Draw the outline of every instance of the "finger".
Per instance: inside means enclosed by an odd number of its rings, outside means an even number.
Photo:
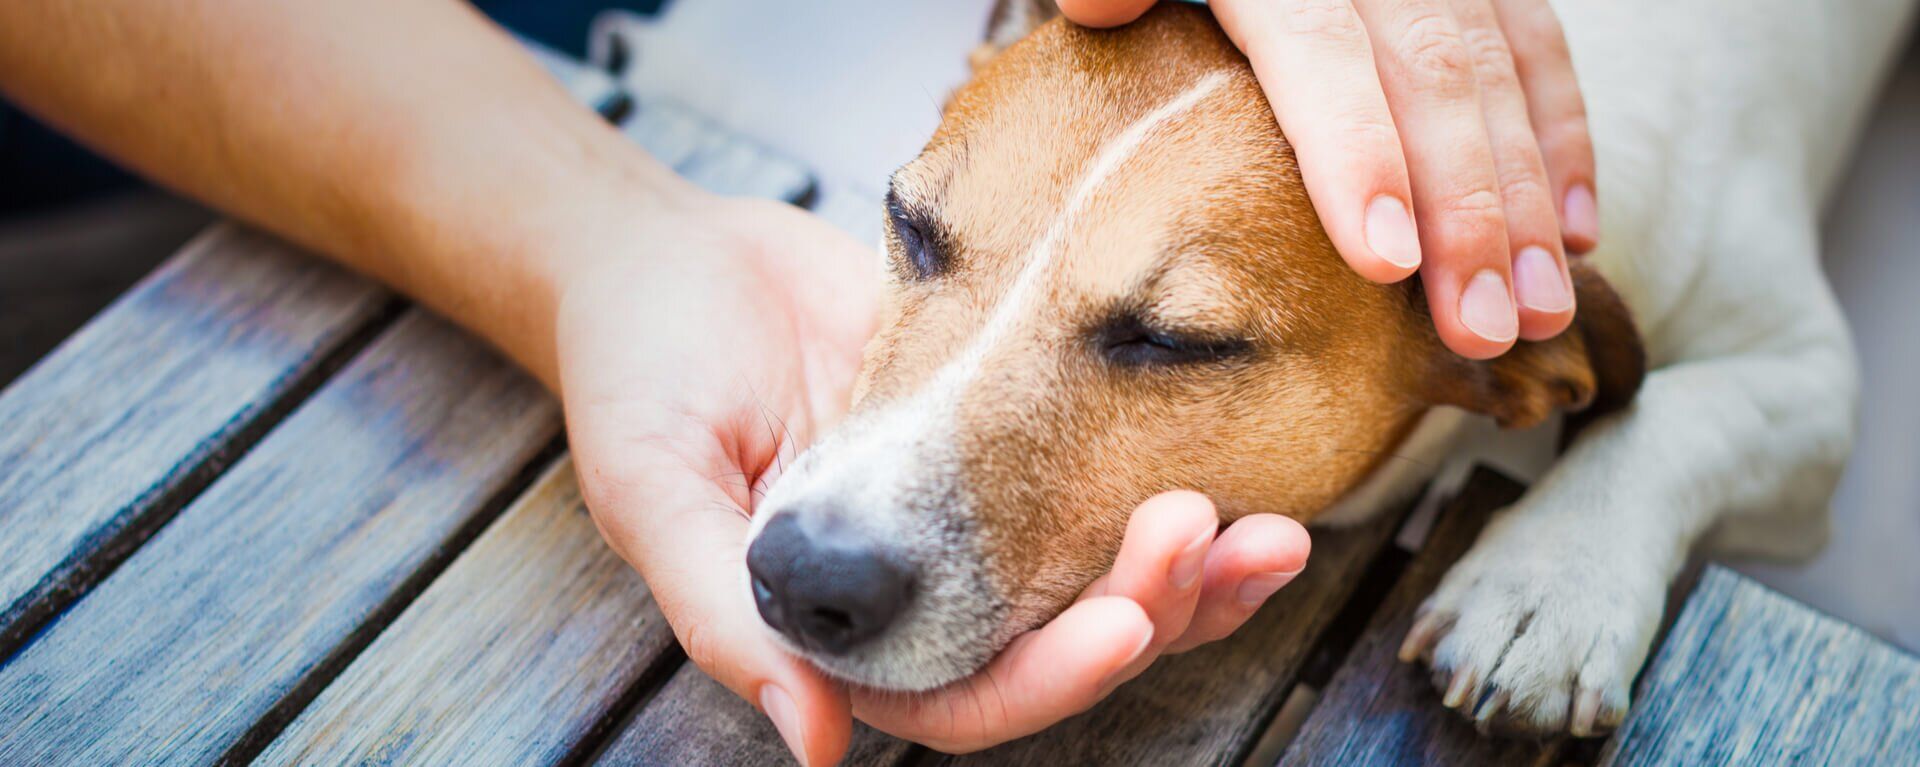
[[[1600,232],[1595,192],[1596,162],[1585,107],[1564,31],[1550,4],[1541,0],[1493,0],[1497,20],[1513,50],[1517,72],[1525,97],[1532,127],[1537,135],[1559,212],[1566,249],[1585,254],[1596,246]]]
[[[1485,359],[1506,351],[1518,336],[1518,318],[1512,297],[1505,217],[1470,53],[1452,12],[1441,0],[1360,0],[1357,5],[1375,50],[1381,81],[1405,147],[1413,191],[1414,209],[1425,259],[1421,273],[1438,334],[1450,349],[1468,358]]]
[[[763,710],[802,765],[833,764],[843,755],[851,739],[851,708],[844,692],[812,667],[776,645],[754,606],[743,574],[748,520],[724,488],[708,478],[725,474],[725,467],[692,465],[676,455],[628,455],[602,462],[592,449],[593,441],[576,438],[578,465],[595,522],[611,546],[640,571],[689,659],[714,679]],[[618,464],[617,478],[588,473]]]
[[[1108,677],[1106,690],[1132,679],[1151,665],[1161,649],[1184,635],[1199,603],[1206,561],[1219,527],[1217,512],[1209,499],[1193,491],[1173,491],[1150,498],[1134,511],[1113,569],[1095,583],[1101,595],[1127,597],[1143,607],[1156,629],[1150,648],[1123,670]]]
[[[1305,187],[1333,245],[1356,272],[1376,282],[1393,282],[1411,275],[1423,259],[1402,139],[1382,87],[1367,33],[1358,15],[1345,3],[1251,0],[1216,0],[1209,5],[1236,45],[1246,54],[1295,155]]]
[[[1185,633],[1163,651],[1167,653],[1183,652],[1203,644],[1225,638],[1241,627],[1273,594],[1293,580],[1306,566],[1311,546],[1308,533],[1296,520],[1272,514],[1255,514],[1236,520],[1212,545],[1207,559],[1205,580],[1199,605]]]
[[[1513,293],[1518,307],[1519,337],[1534,341],[1549,339],[1565,329],[1573,319],[1575,299],[1565,261],[1559,218],[1556,212],[1549,182],[1508,45],[1488,0],[1451,0],[1473,61],[1488,137],[1493,153],[1506,220],[1508,252],[1512,254]]]
[[[1129,23],[1143,14],[1154,4],[1155,0],[1060,0],[1057,4],[1062,15],[1080,25],[1098,28],[1112,27]]]
[[[1103,594],[1129,598],[1142,607],[1155,627],[1155,646],[1163,646],[1183,634],[1198,602],[1206,558],[1219,524],[1213,504],[1203,495],[1188,490],[1160,494],[1144,502],[1131,516],[1122,546],[1105,583]]]
[[[853,701],[855,715],[877,729],[949,753],[973,751],[1033,733],[1089,708],[1103,696],[1109,678],[1145,654],[1153,636],[1153,626],[1143,609],[1129,599],[1109,596],[1080,601],[1042,628],[1014,640],[987,668],[962,682],[901,703],[898,697],[856,689]]]

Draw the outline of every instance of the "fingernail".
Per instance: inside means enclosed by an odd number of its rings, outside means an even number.
[[[1210,532],[1199,537],[1177,556],[1169,571],[1169,580],[1175,590],[1185,590],[1193,586],[1197,581],[1203,568],[1206,551],[1213,537]]]
[[[760,703],[764,712],[773,723],[785,743],[802,767],[807,765],[804,737],[800,724],[797,708],[793,700],[784,690],[773,684],[762,685],[760,696]]]
[[[1253,607],[1259,605],[1298,575],[1297,571],[1292,573],[1260,573],[1249,576],[1243,580],[1237,591],[1237,598],[1243,606]]]
[[[1492,269],[1483,269],[1469,280],[1459,299],[1460,321],[1472,332],[1486,340],[1498,343],[1506,343],[1517,338],[1518,318],[1507,285],[1498,272]]]
[[[1538,246],[1529,246],[1521,251],[1515,259],[1513,266],[1515,295],[1520,305],[1540,312],[1557,314],[1571,308],[1575,299],[1564,273],[1551,253]]]
[[[1597,242],[1599,231],[1596,199],[1591,188],[1584,184],[1575,184],[1568,189],[1563,205],[1563,227],[1568,235],[1585,239],[1589,242]]]
[[[1380,258],[1402,268],[1414,268],[1422,262],[1417,231],[1405,204],[1395,197],[1383,195],[1373,199],[1368,205],[1365,215],[1365,234],[1369,248]]]

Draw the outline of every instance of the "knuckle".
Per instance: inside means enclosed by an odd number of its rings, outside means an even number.
[[[1425,13],[1409,20],[1396,48],[1398,56],[1409,71],[1433,87],[1463,87],[1472,81],[1472,59],[1459,31],[1451,18],[1435,13]]]
[[[1357,105],[1332,114],[1339,129],[1341,142],[1349,146],[1366,148],[1362,151],[1378,153],[1382,158],[1395,159],[1399,150],[1399,135],[1391,116],[1380,109]]]
[[[1577,162],[1581,164],[1592,164],[1592,142],[1583,109],[1574,115],[1551,120],[1537,130],[1537,140],[1544,156],[1566,162]]]
[[[1549,47],[1548,52],[1565,52],[1567,48],[1563,29],[1558,18],[1549,3],[1542,2],[1532,4],[1512,17],[1513,31],[1524,38]]]
[[[1293,0],[1281,15],[1286,22],[1288,32],[1326,41],[1341,43],[1355,43],[1364,39],[1362,27],[1356,11],[1349,0]]]
[[[697,621],[683,620],[684,627],[679,630],[679,641],[689,660],[696,666],[710,675],[717,675],[720,670],[721,652],[719,645],[713,639],[710,632],[705,631]]]
[[[1513,52],[1505,36],[1496,28],[1474,27],[1461,32],[1461,41],[1484,86],[1492,81],[1507,82],[1517,81]]]
[[[1444,225],[1456,242],[1479,243],[1485,241],[1505,242],[1505,225],[1504,202],[1499,193],[1490,189],[1476,189],[1448,199],[1442,203],[1440,212]]]
[[[1542,201],[1550,199],[1550,194],[1544,178],[1532,172],[1515,174],[1503,180],[1501,186],[1501,197],[1513,207],[1521,207],[1519,203],[1530,201]]]

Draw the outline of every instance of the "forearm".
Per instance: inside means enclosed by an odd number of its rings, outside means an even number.
[[[501,32],[463,3],[445,0],[232,3],[219,0],[90,0],[83,3],[0,3],[0,87],[25,108],[144,175],[287,237],[398,288],[490,339],[550,384],[553,380],[552,319],[564,259],[593,253],[607,226],[633,226],[635,216],[670,217],[687,195],[683,184],[569,98]]]

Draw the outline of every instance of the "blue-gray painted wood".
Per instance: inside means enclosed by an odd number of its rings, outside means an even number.
[[[937,757],[939,761],[962,764],[1221,764],[1249,748],[1269,715],[1286,695],[1319,636],[1326,630],[1374,557],[1387,543],[1401,514],[1383,514],[1381,519],[1354,529],[1317,535],[1310,568],[1231,638],[1158,663],[1094,709],[1039,734],[966,757]],[[675,763],[758,764],[785,753],[776,733],[755,708],[727,692],[693,666],[684,666],[620,734],[604,754],[603,764],[671,764]],[[910,755],[910,745],[869,731],[858,740],[848,764],[877,765],[899,763]]]
[[[1229,764],[1252,749],[1268,721],[1288,695],[1313,650],[1351,596],[1376,556],[1386,547],[1405,509],[1347,530],[1316,532],[1313,552],[1305,572],[1273,598],[1231,637],[1177,656],[1162,659],[1090,711],[1032,737],[967,756],[946,758],[947,763],[967,765],[1056,765],[1068,763],[1118,765]]]
[[[478,343],[438,319],[415,310],[401,319],[318,391],[83,600],[64,613],[0,670],[0,765],[198,764],[246,753],[280,721],[284,721],[425,584],[425,580],[487,521],[489,500],[513,490],[518,476],[560,433],[558,406],[536,384]]]
[[[1469,548],[1492,513],[1516,501],[1523,488],[1488,469],[1476,470],[1460,494],[1447,504],[1424,545],[1403,572],[1341,664],[1282,757],[1281,765],[1546,765],[1559,763],[1565,744],[1487,738],[1479,734],[1465,718],[1441,704],[1424,667],[1397,661],[1397,650],[1421,601],[1435,588],[1446,571]]]
[[[1603,765],[1920,765],[1920,660],[1858,629],[1822,614],[1716,565],[1708,567],[1637,689],[1629,717],[1602,754]],[[1915,600],[1915,595],[1888,594],[1888,598]]]
[[[597,742],[629,697],[642,693],[642,675],[671,672],[677,660],[671,630],[632,569],[603,545],[580,503],[570,464],[549,473],[358,657],[260,757],[264,764],[362,763],[551,764]],[[745,162],[743,168],[708,170],[697,152],[676,159],[695,183],[732,185],[710,191],[778,198],[790,197],[801,173],[734,135],[714,133],[712,124],[680,111],[659,111],[651,101],[623,130],[637,141],[657,147],[684,131],[700,132],[699,145],[714,147],[712,156]]]
[[[686,663],[594,762],[602,767],[626,767],[630,765],[702,765],[706,767],[777,765],[793,764],[793,758],[769,720],[756,709],[692,665]],[[912,746],[856,722],[854,736],[842,765],[902,765],[912,751]]]
[[[654,664],[671,655],[674,637],[638,574],[602,542],[582,503],[570,460],[561,460],[469,548],[280,735],[255,763],[265,765],[433,764],[516,767],[559,763],[611,725],[622,699]]]
[[[815,191],[815,180],[801,165],[722,127],[667,98],[651,97],[640,101],[637,113],[622,125],[622,132],[664,164],[696,184],[719,194],[758,196],[800,204],[809,203]]]
[[[0,394],[0,590],[0,661],[6,657],[41,623],[91,586],[315,383],[329,359],[384,316],[391,295],[329,264],[302,255],[270,238],[227,223],[208,230]]]

